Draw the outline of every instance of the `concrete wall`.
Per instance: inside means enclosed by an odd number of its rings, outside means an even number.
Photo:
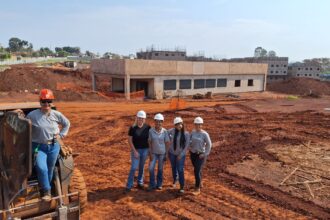
[[[148,60],[120,60],[100,59],[92,60],[91,67],[92,72],[97,73],[104,73],[120,75],[166,75],[189,75],[193,74],[204,75],[231,74],[237,75],[256,74],[267,74],[267,64],[245,63],[236,63],[214,62],[202,62],[180,61],[170,61]]]
[[[120,59],[115,60],[105,59],[96,59],[91,61],[91,68],[92,72],[97,73],[103,73],[117,75],[125,75],[125,60],[118,60]]]
[[[154,98],[159,99],[163,99],[161,98],[168,97],[177,96],[179,91],[180,95],[186,96],[191,95],[198,93],[204,94],[208,92],[212,92],[213,94],[222,93],[234,93],[245,92],[260,91],[264,91],[264,81],[265,77],[261,75],[222,75],[214,76],[211,75],[207,76],[199,76],[175,77],[155,77],[154,84]],[[194,79],[220,79],[227,78],[227,86],[225,87],[206,88],[198,89],[194,89]],[[170,80],[173,79],[177,79],[176,86],[176,90],[163,90],[163,80]],[[185,89],[179,90],[179,80],[182,79],[192,79],[192,89]],[[235,87],[235,80],[241,80],[241,87]],[[253,86],[248,86],[248,80],[253,78]]]
[[[146,60],[125,60],[125,69],[127,74],[132,75],[178,75],[189,75],[193,74],[200,75],[207,75],[230,74],[238,75],[255,74],[267,74],[267,64],[243,63],[235,63],[213,62],[201,62],[179,61],[168,61]]]

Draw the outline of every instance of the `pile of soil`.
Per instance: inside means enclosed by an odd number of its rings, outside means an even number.
[[[267,90],[272,91],[289,94],[300,95],[308,95],[313,94],[318,96],[319,95],[330,95],[330,82],[322,81],[314,79],[304,78],[292,78],[284,81],[271,83],[267,85]]]
[[[80,71],[81,70],[72,70],[67,68],[49,67],[39,67],[29,64],[31,65],[14,65],[10,68],[0,73],[0,93],[7,93],[15,98],[18,93],[20,97],[29,97],[33,94],[38,94],[41,89],[46,88],[51,89],[54,93],[56,100],[65,101],[106,101],[107,99],[96,92],[92,92],[91,83],[91,75],[89,69]],[[62,84],[62,85],[69,84],[72,86],[64,90],[57,87]]]

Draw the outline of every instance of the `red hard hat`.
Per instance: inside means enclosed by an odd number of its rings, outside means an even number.
[[[42,89],[40,92],[40,100],[51,100],[55,99],[52,91],[48,89]]]

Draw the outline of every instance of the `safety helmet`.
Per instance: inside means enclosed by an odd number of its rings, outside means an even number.
[[[40,100],[51,100],[55,99],[52,91],[48,89],[42,89],[40,92],[40,97],[39,95]]]
[[[194,124],[203,124],[203,119],[200,117],[196,117],[194,120]]]
[[[154,116],[154,120],[157,120],[164,121],[164,116],[161,114],[159,113]]]
[[[145,120],[146,116],[146,112],[142,110],[141,110],[139,111],[138,111],[136,116],[140,118],[144,118]]]
[[[175,118],[173,124],[174,122],[174,125],[179,123],[183,123],[183,121],[181,117],[177,117]]]

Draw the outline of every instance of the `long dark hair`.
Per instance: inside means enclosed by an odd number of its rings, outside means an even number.
[[[185,133],[184,124],[182,124],[182,129],[180,131],[176,128],[175,127],[174,141],[173,139],[174,145],[174,150],[176,150],[177,140],[176,142],[178,135],[179,131],[181,133],[180,140],[180,147],[183,149],[185,147],[186,141]]]

